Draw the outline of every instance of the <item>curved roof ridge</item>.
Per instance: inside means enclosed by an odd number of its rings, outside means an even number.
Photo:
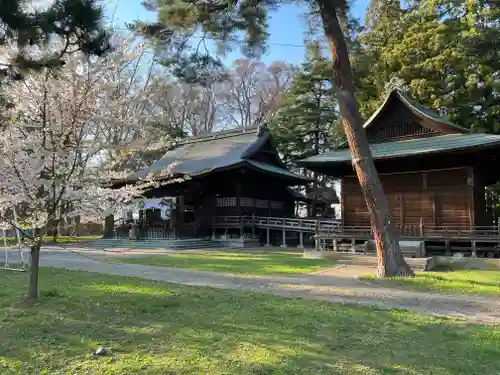
[[[175,141],[175,146],[185,145],[188,144],[209,141],[213,141],[211,140],[240,136],[254,133],[257,134],[259,127],[257,126],[250,127],[242,127],[219,131],[212,133],[207,133],[196,136],[193,136],[181,139]]]
[[[470,130],[461,126],[455,124],[445,117],[440,115],[434,110],[430,108],[424,106],[410,98],[405,93],[400,90],[396,88],[391,91],[396,93],[401,101],[411,110],[415,113],[416,112],[422,116],[427,118],[441,123],[446,125],[451,128],[465,133],[470,133]]]

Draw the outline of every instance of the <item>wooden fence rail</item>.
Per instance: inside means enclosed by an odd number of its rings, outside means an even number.
[[[315,233],[318,237],[325,238],[331,238],[334,236],[340,238],[347,237],[365,238],[367,239],[372,237],[371,228],[368,226],[344,226],[337,220],[290,218],[247,216],[219,216],[214,218],[213,228],[237,228],[256,227],[290,231]],[[419,225],[405,225],[399,228],[400,236],[403,239],[451,239],[500,240],[500,226],[426,226],[422,223]]]

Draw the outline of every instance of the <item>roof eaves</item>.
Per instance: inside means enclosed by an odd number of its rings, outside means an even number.
[[[473,144],[461,144],[443,149],[436,148],[431,150],[420,152],[426,155],[442,152],[454,152],[466,150],[474,150],[476,149],[494,147],[500,145],[500,136],[496,136],[496,139],[487,141],[488,142]],[[325,156],[331,155],[335,153],[341,153],[350,155],[349,151],[344,149],[345,150],[338,150],[299,161],[299,165],[312,166],[330,163],[347,163],[351,162],[351,159],[346,157],[340,157],[336,160],[325,160]],[[398,153],[376,156],[376,152],[371,151],[374,153],[373,160],[386,160],[418,155],[418,153],[406,152],[402,151]],[[480,136],[484,134],[466,134],[465,136]],[[444,136],[429,138],[437,141],[437,138],[446,137],[450,137],[445,135]],[[413,143],[419,139],[415,140],[403,141],[399,142],[408,142]],[[392,144],[387,142],[384,144]]]
[[[251,168],[255,168],[261,171],[277,175],[279,175],[296,180],[304,181],[302,182],[306,183],[313,182],[312,178],[307,177],[297,174],[279,166],[269,164],[257,161],[247,159],[245,161],[246,165],[250,166]]]

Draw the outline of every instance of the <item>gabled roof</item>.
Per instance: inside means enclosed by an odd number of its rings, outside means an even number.
[[[443,133],[471,133],[469,129],[460,126],[453,123],[447,118],[439,115],[438,113],[431,109],[426,107],[410,98],[403,92],[396,88],[388,93],[384,101],[368,120],[362,125],[366,132],[378,124],[378,120],[398,102],[405,106],[406,108],[418,118],[422,120],[421,125],[438,130]],[[338,147],[340,149],[349,147],[346,141]]]
[[[414,114],[420,118],[427,119],[440,124],[447,128],[455,130],[461,133],[469,133],[469,130],[453,123],[446,118],[440,115],[433,110],[424,106],[408,97],[405,93],[396,88],[391,90],[384,101],[380,106],[366,122],[363,126],[366,130],[376,123],[376,119],[391,105],[394,100],[398,100]]]
[[[467,150],[491,147],[500,145],[500,136],[476,133],[469,134],[454,134],[412,139],[390,142],[370,144],[373,159],[378,160],[400,158],[415,155],[424,155],[441,152],[465,151]],[[351,154],[349,149],[340,149],[311,157],[301,161],[303,165],[313,167],[316,165],[324,164],[351,163]]]
[[[197,137],[192,137],[177,142],[172,149],[167,152],[158,160],[150,166],[139,171],[128,177],[126,181],[131,182],[145,178],[150,174],[159,179],[169,179],[172,175],[195,176],[213,172],[218,170],[244,166],[264,172],[283,177],[299,184],[307,183],[309,179],[289,171],[276,153],[275,165],[252,159],[265,145],[268,141],[273,142],[272,138],[266,126],[239,129],[215,133]],[[163,176],[166,169],[171,165],[170,174]]]

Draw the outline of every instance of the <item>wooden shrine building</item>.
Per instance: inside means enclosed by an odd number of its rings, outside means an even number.
[[[454,124],[430,110],[412,101],[399,90],[393,90],[380,107],[364,125],[368,138],[372,155],[396,225],[402,227],[423,225],[427,228],[457,228],[468,230],[478,226],[490,226],[494,224],[491,215],[486,214],[485,187],[500,180],[500,136],[475,133]],[[367,208],[351,163],[351,156],[346,143],[336,150],[304,160],[303,165],[310,169],[341,179],[341,197],[342,225],[347,226],[370,226]]]
[[[213,221],[216,217],[239,216],[258,216],[285,217],[294,215],[295,201],[299,199],[289,187],[308,184],[310,180],[288,170],[279,157],[274,140],[266,126],[219,132],[180,140],[158,160],[148,167],[138,171],[119,183],[133,183],[151,174],[159,181],[159,186],[147,192],[144,198],[162,198],[173,202],[168,218],[162,215],[160,210],[147,210],[141,214],[144,229],[148,232],[144,237],[152,238],[193,237],[211,235]],[[161,176],[170,165],[169,175]],[[183,181],[171,182],[179,177]]]

